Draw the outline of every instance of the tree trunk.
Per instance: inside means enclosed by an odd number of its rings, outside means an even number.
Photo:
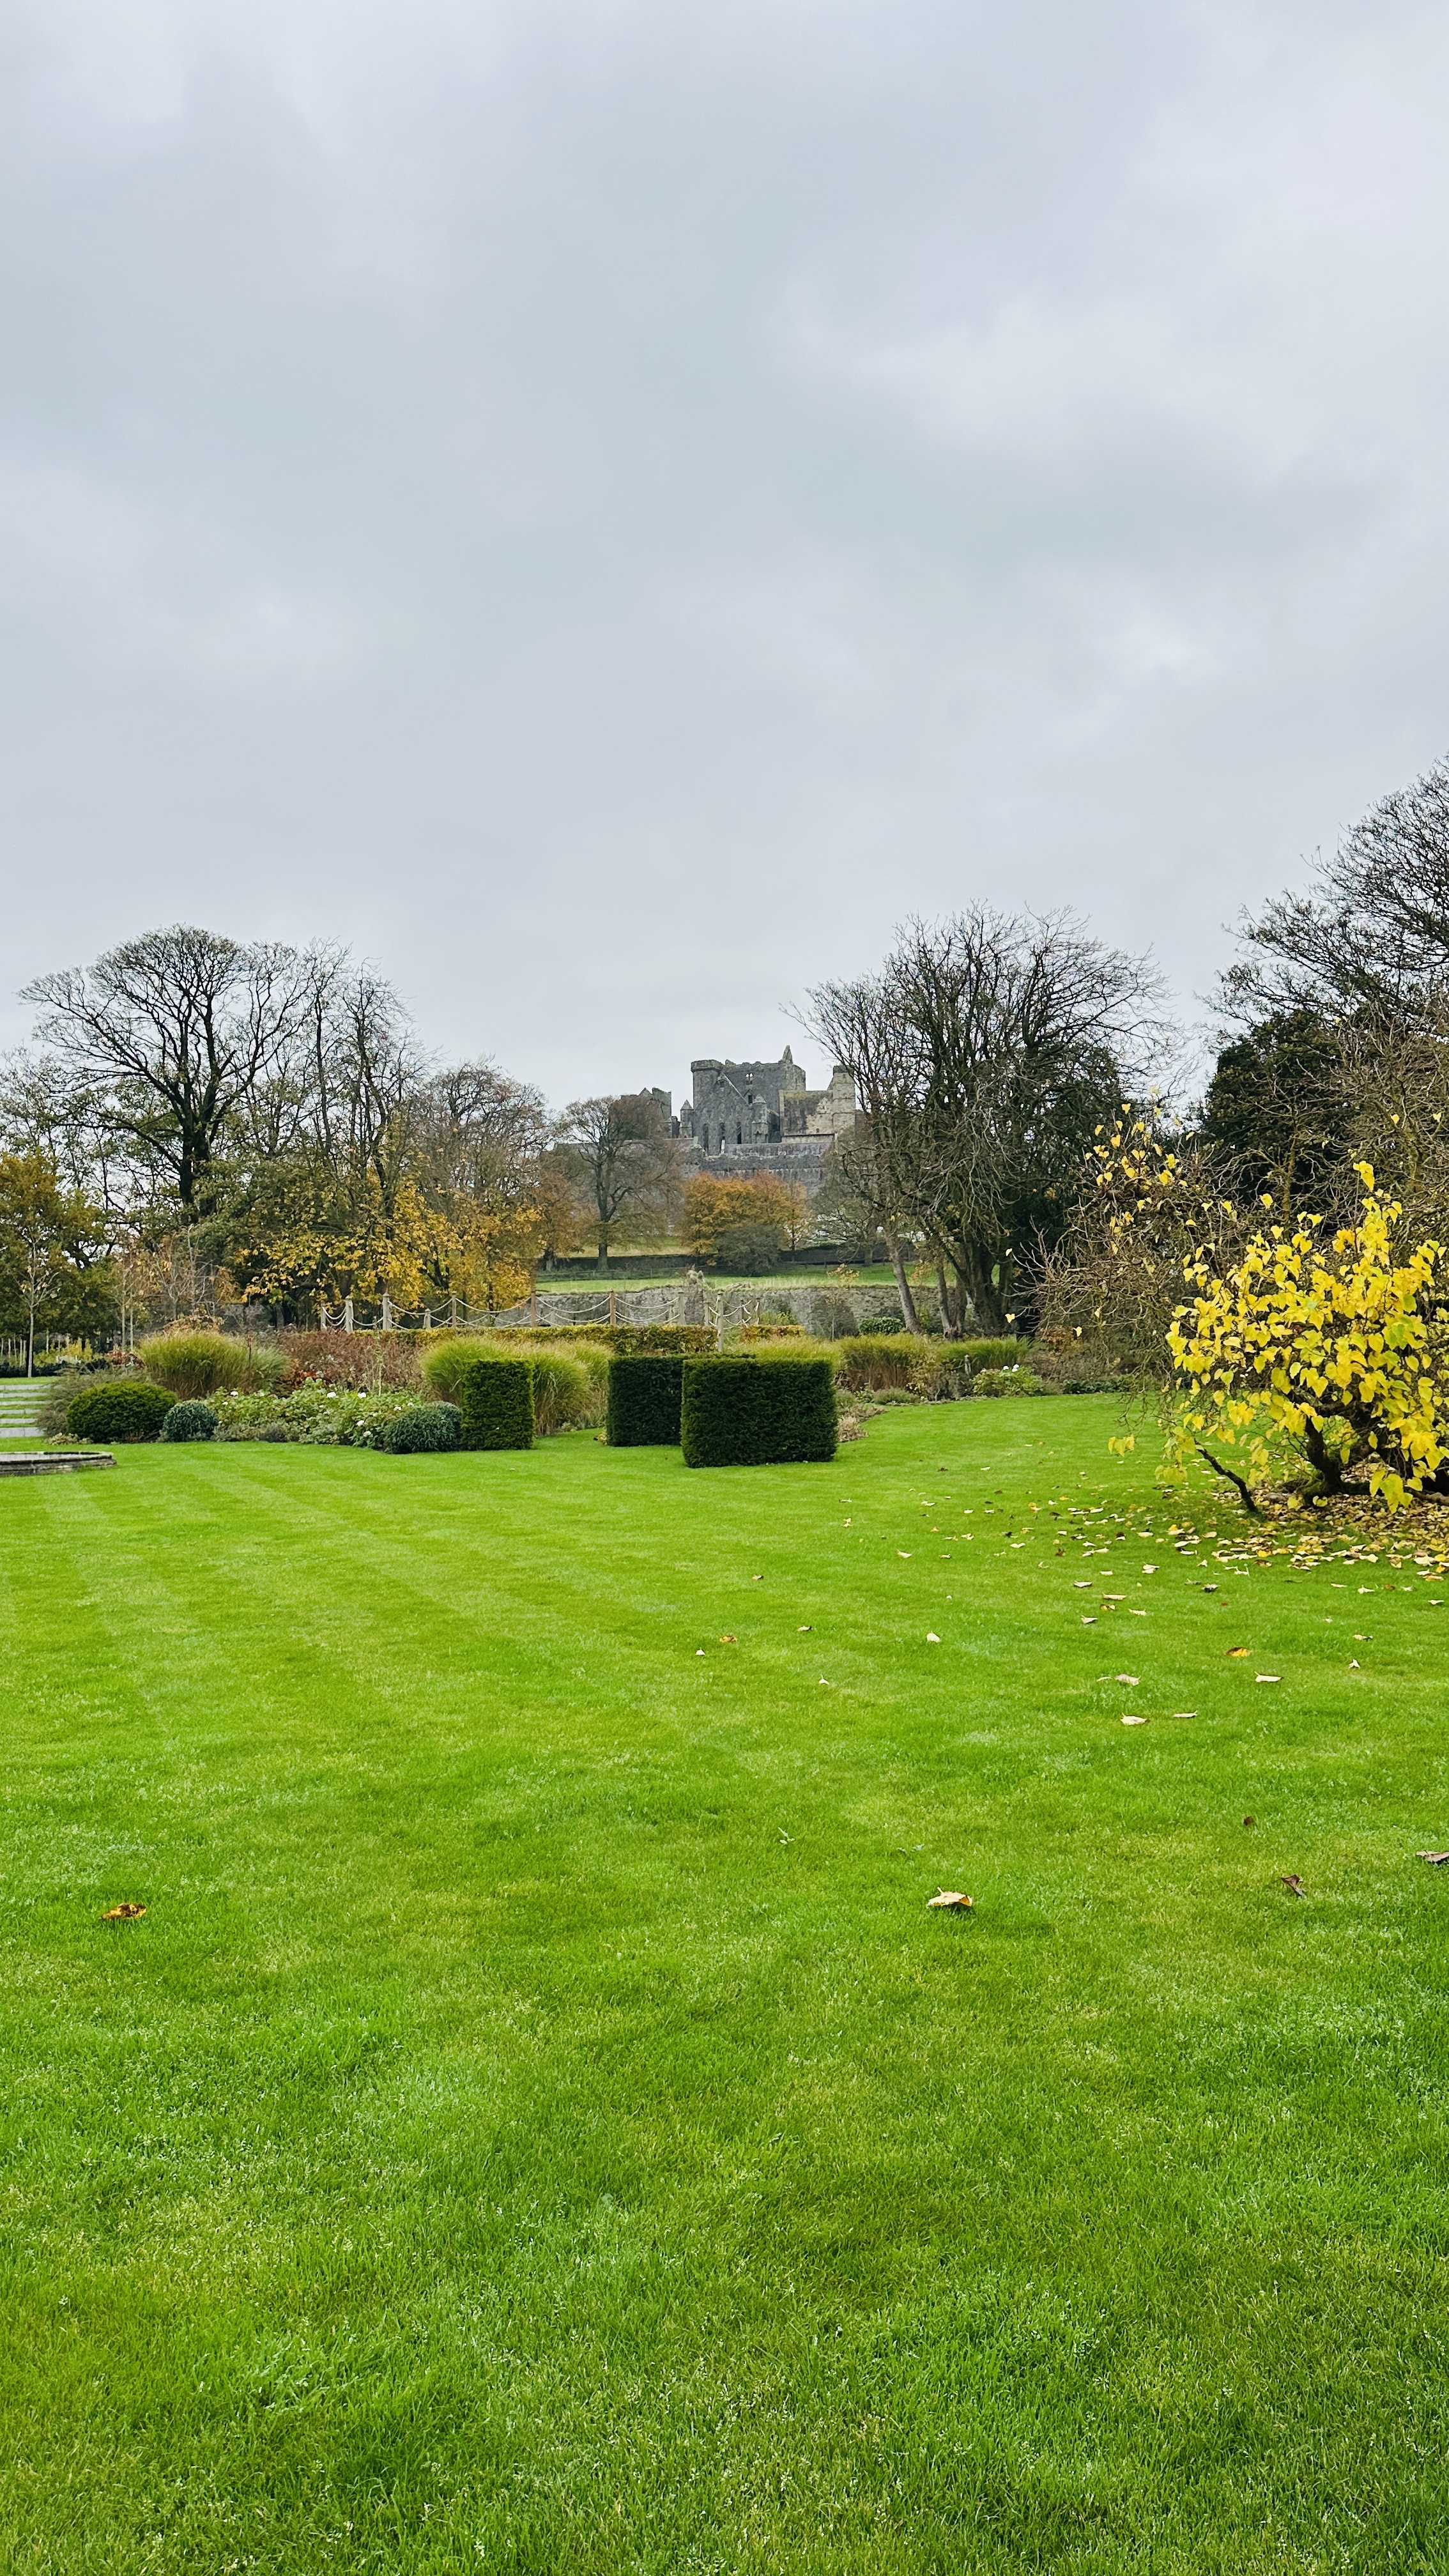
[[[886,1236],[888,1254],[896,1285],[903,1318],[911,1333],[920,1333],[920,1324],[897,1238],[892,1232]]]
[[[962,1337],[963,1321],[948,1281],[944,1261],[938,1259],[937,1272],[942,1334],[944,1338],[954,1340]]]
[[[1336,1494],[1343,1490],[1344,1464],[1342,1454],[1328,1449],[1317,1426],[1311,1420],[1305,1425],[1304,1446],[1310,1463],[1321,1479],[1325,1493]]]
[[[608,1239],[606,1235],[598,1241],[597,1269],[601,1276],[607,1275],[608,1259]]]

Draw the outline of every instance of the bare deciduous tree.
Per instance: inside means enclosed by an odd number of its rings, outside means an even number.
[[[184,1212],[203,1212],[214,1199],[212,1168],[229,1119],[277,1072],[298,1027],[302,991],[295,951],[272,945],[247,946],[190,925],[145,933],[107,953],[90,969],[70,969],[40,978],[23,995],[44,1008],[39,1032],[80,1082],[105,1087],[110,1126],[138,1159],[164,1169]]]
[[[864,1115],[851,1160],[890,1246],[905,1319],[915,1321],[899,1244],[908,1229],[938,1264],[944,1329],[959,1334],[969,1316],[993,1327],[1012,1319],[1019,1271],[1057,1237],[1071,1212],[1094,1131],[1115,1114],[1160,1033],[1158,979],[1148,963],[1106,948],[1068,914],[1010,917],[979,905],[941,924],[909,923],[878,977],[854,986],[824,986],[811,997],[810,1029],[848,1063],[852,1035],[868,1050],[856,1074]]]
[[[650,1092],[574,1101],[566,1111],[562,1131],[564,1148],[579,1183],[593,1208],[599,1270],[606,1272],[609,1244],[625,1214],[635,1228],[657,1233],[669,1223],[679,1202],[681,1157],[660,1100]]]
[[[1286,894],[1270,901],[1256,918],[1245,916],[1240,930],[1247,952],[1224,977],[1221,999],[1227,1018],[1239,1024],[1305,1008],[1335,1019],[1367,1011],[1372,1019],[1400,1026],[1418,1021],[1449,989],[1449,762],[1440,762],[1407,788],[1387,796],[1353,827],[1331,859],[1317,861],[1317,885],[1307,894]]]

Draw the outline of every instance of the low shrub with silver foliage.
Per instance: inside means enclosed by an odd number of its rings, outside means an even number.
[[[313,1383],[283,1397],[264,1391],[215,1399],[220,1438],[232,1441],[284,1441],[312,1445],[336,1445],[384,1448],[389,1427],[404,1413],[418,1408],[414,1391],[397,1388],[368,1392]]]
[[[393,1419],[388,1425],[380,1445],[395,1454],[402,1454],[456,1450],[461,1444],[462,1415],[459,1406],[446,1402],[417,1404]]]

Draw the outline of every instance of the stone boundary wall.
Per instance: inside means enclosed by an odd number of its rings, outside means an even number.
[[[863,1321],[886,1317],[900,1321],[899,1303],[893,1287],[885,1282],[853,1286],[752,1287],[705,1283],[696,1278],[647,1288],[550,1293],[540,1290],[536,1300],[500,1312],[493,1320],[503,1327],[526,1327],[530,1324],[564,1327],[585,1324],[708,1324],[726,1333],[748,1323],[789,1316],[811,1335],[834,1340],[859,1330]],[[923,1287],[915,1292],[918,1312],[934,1314],[935,1293]]]

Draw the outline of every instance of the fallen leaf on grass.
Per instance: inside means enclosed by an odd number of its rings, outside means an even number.
[[[968,1910],[972,1908],[973,1901],[970,1895],[961,1892],[941,1890],[927,1902],[928,1909],[949,1909]]]
[[[1143,1564],[1141,1571],[1145,1576],[1154,1576],[1158,1568],[1152,1564]]]
[[[797,1633],[803,1634],[812,1632],[810,1623],[804,1623],[797,1629]]]
[[[124,1902],[102,1914],[101,1919],[106,1922],[114,1922],[136,1919],[144,1915],[147,1909],[144,1905],[132,1902]]]
[[[1245,1649],[1227,1650],[1226,1659],[1246,1659],[1249,1650]]]
[[[940,1637],[933,1632],[927,1632],[926,1642],[935,1644],[939,1644],[941,1641]]]
[[[729,1644],[733,1644],[738,1642],[737,1636],[726,1633],[722,1633],[718,1642]]]
[[[1080,1589],[1090,1589],[1094,1587],[1089,1579],[1074,1581],[1073,1588]]]
[[[1121,1716],[1120,1723],[1125,1726],[1141,1726],[1149,1722],[1145,1715],[1138,1713],[1128,1713]]]
[[[1095,1614],[1082,1617],[1080,1624],[1087,1625],[1097,1624]]]
[[[1243,1817],[1243,1825],[1245,1829],[1253,1829],[1256,1825],[1256,1817],[1250,1814]]]
[[[914,1552],[897,1550],[898,1557],[908,1561]]]
[[[1202,1592],[1209,1594],[1214,1594],[1219,1590],[1219,1586],[1215,1583],[1201,1585]]]
[[[1178,1711],[1172,1713],[1173,1717],[1180,1720],[1194,1720],[1197,1716],[1197,1711]]]
[[[1281,1676],[1264,1673],[1255,1674],[1255,1682],[1260,1683],[1278,1684],[1281,1680]]]
[[[1449,1862],[1449,1851],[1427,1851],[1420,1851],[1417,1855],[1422,1861],[1434,1866],[1442,1866]]]
[[[1139,1686],[1139,1677],[1126,1673],[1118,1673],[1114,1678],[1120,1685]]]
[[[1280,1882],[1296,1897],[1303,1897],[1306,1893],[1301,1877],[1297,1874],[1284,1874]]]
[[[1359,1659],[1350,1659],[1347,1669],[1356,1670],[1361,1669]]]

